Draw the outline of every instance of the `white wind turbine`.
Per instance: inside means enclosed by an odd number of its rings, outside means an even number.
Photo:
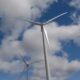
[[[29,80],[29,71],[32,65],[40,62],[44,60],[42,60],[30,61],[26,61],[21,54],[19,56],[21,60],[24,64],[25,68],[24,66],[23,72],[26,71],[28,72],[26,72],[27,74],[26,78],[27,76],[27,80]],[[23,75],[20,75],[17,79],[18,80],[22,80],[19,78]]]
[[[23,19],[23,20],[33,24],[35,25],[39,25],[41,28],[42,35],[43,47],[44,58],[45,64],[46,77],[46,80],[51,80],[50,72],[49,69],[48,56],[46,52],[45,40],[45,36],[49,46],[49,41],[46,29],[45,29],[44,25],[46,25],[50,23],[54,20],[68,13],[69,12],[64,12],[66,13],[63,13],[47,21],[43,23],[37,22],[33,22],[35,21],[29,20]]]

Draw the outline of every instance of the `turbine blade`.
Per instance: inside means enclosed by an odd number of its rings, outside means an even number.
[[[29,64],[33,64],[38,63],[44,60],[36,60],[38,61],[33,61]]]
[[[26,67],[27,69],[28,67],[28,65],[23,57],[20,55],[20,57],[24,63]]]
[[[45,25],[49,23],[58,18],[68,13],[69,12],[64,12],[66,13],[63,13],[55,17],[54,17],[43,24]]]
[[[48,36],[47,31],[43,26],[44,32],[44,34],[46,38],[49,48],[50,50],[50,45]]]
[[[27,69],[28,67],[28,65],[24,59],[22,59],[24,63],[26,66]]]
[[[41,25],[41,23],[30,20],[24,19],[20,19],[30,23],[37,25]]]

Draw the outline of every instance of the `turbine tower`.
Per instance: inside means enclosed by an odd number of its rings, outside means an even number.
[[[46,80],[51,80],[51,77],[49,67],[48,56],[46,51],[45,40],[45,36],[49,46],[49,42],[47,32],[45,28],[44,29],[44,25],[46,25],[50,23],[54,20],[68,13],[69,12],[64,12],[66,13],[63,13],[47,21],[43,23],[37,22],[33,22],[35,21],[29,20],[23,19],[23,20],[33,24],[35,25],[39,25],[41,28],[42,35],[43,47],[44,58],[45,66],[46,76]]]

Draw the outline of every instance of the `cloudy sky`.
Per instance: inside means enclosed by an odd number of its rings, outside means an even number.
[[[0,80],[26,80],[27,76],[27,71],[29,80],[46,80],[45,77],[44,58],[43,54],[42,39],[40,27],[41,26],[35,25],[25,21],[26,19],[41,22],[45,22],[50,19],[62,13],[67,12],[69,12],[67,14],[59,18],[44,26],[47,31],[50,43],[50,49],[48,46],[46,41],[47,54],[48,54],[49,65],[51,77],[52,80],[80,80],[80,0],[0,0]],[[27,69],[22,59],[22,57],[24,58],[26,62],[30,63],[29,69],[28,67]]]

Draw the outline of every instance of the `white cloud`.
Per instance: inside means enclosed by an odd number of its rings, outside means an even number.
[[[31,14],[33,11],[34,15],[33,13],[34,18],[33,19],[37,18],[40,13],[41,16],[42,8],[44,11],[48,6],[49,8],[49,6],[51,3],[57,1],[55,0],[43,0],[45,1],[41,0],[38,1],[34,0],[35,1],[31,0],[10,0],[4,1],[6,0],[0,0],[0,14],[3,14],[1,15],[2,19],[2,26],[0,26],[0,29],[4,32],[6,33],[4,38],[2,42],[1,48],[1,52],[5,54],[6,51],[6,54],[10,54],[11,55],[14,53],[11,54],[10,53],[14,51],[15,51],[14,54],[17,54],[21,51],[17,52],[17,51],[16,49],[18,48],[20,50],[22,49],[20,48],[19,47],[19,46],[23,44],[22,43],[18,41],[15,40],[21,35],[21,31],[22,33],[26,28],[26,27],[30,25],[29,23],[26,23],[22,20],[18,20],[18,18],[26,18],[31,19]],[[20,45],[16,48],[13,46],[15,45],[13,44],[18,42]],[[31,10],[31,7],[33,7],[33,10]],[[41,9],[39,9],[40,7]],[[23,52],[24,54],[24,51]]]
[[[0,60],[0,70],[2,70],[4,72],[13,74],[11,73],[18,73],[23,71],[24,69],[24,65],[23,67],[24,64],[20,61],[18,60],[10,62],[2,60]]]
[[[18,29],[21,29],[23,30],[25,27],[25,25],[22,25],[24,22],[22,19],[21,23],[18,19],[20,18],[24,19],[23,18],[27,19],[31,19],[33,14],[33,17],[34,15],[33,19],[38,18],[41,14],[43,11],[44,9],[44,12],[46,8],[49,7],[50,4],[56,1],[57,0],[43,0],[45,1],[41,0],[36,1],[38,0],[10,0],[4,1],[6,0],[0,0],[0,14],[2,14],[3,24],[2,28],[0,29],[7,31],[7,32],[11,32],[14,31],[14,28],[15,30],[16,28],[18,32],[20,31]],[[17,24],[20,23],[22,26],[19,25],[20,28],[19,28],[17,29],[17,27],[18,27]],[[21,28],[23,27],[23,29]]]
[[[0,0],[0,12],[6,12],[4,13],[10,16],[10,15],[13,16],[17,16],[15,17],[22,16],[27,16],[28,17],[29,16],[30,18],[31,11],[31,7],[34,7],[33,9],[34,9],[33,13],[34,12],[36,13],[34,14],[38,13],[34,11],[37,9],[36,8],[46,9],[51,3],[57,1],[55,0],[43,0],[45,1],[41,0],[36,1],[38,0],[10,0],[4,1],[6,0]],[[40,11],[39,9],[38,11]]]
[[[3,40],[2,45],[0,48],[0,58],[4,60],[5,58],[5,60],[9,60],[10,58],[10,60],[16,57],[19,57],[19,55],[26,55],[28,53],[25,52],[21,42],[19,41],[12,41],[8,39],[4,39],[6,40]]]
[[[73,11],[75,12],[71,15],[71,19],[72,19],[74,24],[80,24],[80,16],[79,11]]]
[[[20,54],[24,56],[29,54],[30,57],[31,55],[32,61],[34,60],[43,59],[43,55],[42,40],[40,29],[40,27],[38,26],[33,26],[33,28],[26,30],[25,26],[26,27],[30,25],[30,24],[27,23],[27,24],[22,20],[17,20],[17,18],[26,18],[31,19],[31,13],[33,13],[33,19],[37,18],[37,17],[41,16],[41,12],[45,11],[45,9],[53,2],[57,0],[38,0],[10,0],[4,1],[6,0],[0,0],[0,15],[3,14],[2,23],[3,23],[1,29],[5,32],[10,34],[6,34],[6,35],[2,41],[2,44],[0,46],[0,70],[4,70],[2,71],[7,72],[14,73],[21,72],[24,66],[22,62],[19,60],[10,61],[15,58],[14,57],[19,55]],[[65,40],[63,41],[69,40],[73,40],[78,44],[80,44],[79,39],[80,35],[79,33],[80,29],[80,25],[61,26],[60,26],[53,22],[53,23],[50,24],[45,26],[46,30],[47,29],[50,41],[50,45],[51,49],[50,48],[51,53],[54,53],[58,51],[62,50],[62,46],[61,45],[60,40]],[[75,71],[76,71],[80,70],[80,62],[76,60],[71,62],[69,62],[67,58],[63,57],[55,57],[54,55],[50,54],[49,58],[50,64],[51,73],[52,75],[54,80],[64,80],[67,76],[69,74]],[[36,80],[40,80],[42,76],[44,79],[45,74],[44,67],[43,63],[38,63],[35,65],[33,65],[33,75],[34,75],[31,80],[35,79]],[[24,29],[24,32],[23,41],[18,41],[17,38],[18,38],[20,34]],[[36,77],[36,75],[39,76],[41,77]],[[32,11],[31,9],[32,7]],[[47,47],[48,49],[48,46]],[[49,53],[49,50],[48,51]]]
[[[80,71],[80,62],[76,60],[75,60],[71,62],[69,62],[67,58],[62,57],[50,56],[49,55],[49,59],[50,65],[49,63],[50,67],[51,75],[52,80],[54,79],[55,80],[65,80],[67,77],[68,76],[72,75],[70,74],[77,71]],[[31,80],[38,79],[38,80],[43,79],[45,80],[45,71],[43,63],[42,62],[42,66],[40,62],[40,65],[39,63],[35,65],[34,64],[33,77],[32,76]]]
[[[80,9],[80,0],[71,0],[70,5],[76,8],[76,9]]]
[[[36,60],[42,59],[44,58],[43,56],[42,39],[41,35],[40,26],[33,26],[31,29],[27,30],[24,32],[23,41],[19,41],[15,40],[10,36],[7,37],[3,39],[2,44],[0,49],[1,49],[0,55],[1,57],[1,64],[0,69],[6,71],[4,72],[10,71],[8,72],[14,73],[20,72],[19,69],[17,70],[16,70],[17,68],[18,65],[16,61],[10,63],[9,61],[17,55],[22,54],[23,56],[29,54],[31,57],[33,62],[33,60]],[[46,29],[47,30],[50,42],[51,52],[56,53],[54,52],[62,50],[62,47],[60,43],[60,40],[73,40],[77,43],[79,44],[78,41],[79,35],[80,37],[79,32],[80,26],[78,25],[62,26],[57,25],[57,23],[54,23],[54,22],[46,26],[44,26]],[[69,62],[67,58],[63,57],[59,57],[51,56],[53,54],[49,54],[50,56],[49,55],[50,66],[52,77],[53,79],[58,80],[62,80],[60,79],[64,80],[70,73],[80,70],[80,62],[75,60],[76,61]],[[33,75],[31,80],[35,79],[39,79],[44,78],[45,74],[44,67],[43,63],[38,63],[35,65],[33,65]],[[24,66],[20,65],[20,70],[22,71],[22,70]],[[14,72],[14,70],[15,68],[16,72]],[[12,71],[12,68],[11,67],[14,67]],[[22,64],[22,63],[23,62],[19,63]],[[8,67],[5,67],[6,65]],[[3,65],[4,67],[2,67]],[[36,76],[37,74],[37,78]],[[13,64],[14,63],[16,64]]]
[[[60,40],[66,41],[67,40],[72,40],[78,44],[80,44],[79,41],[80,33],[79,35],[80,31],[79,33],[80,27],[80,25],[75,25],[63,26],[59,26],[55,23],[52,23],[46,26],[44,26],[47,30],[50,42],[50,46],[52,51],[51,52],[55,53],[56,51],[60,51],[60,49],[63,53],[65,51],[62,51],[62,47],[60,43]],[[65,80],[63,79],[67,78],[67,76],[76,71],[80,71],[80,62],[76,60],[74,60],[71,62],[69,62],[67,58],[66,59],[64,55],[64,57],[59,57],[51,56],[52,54],[51,55],[49,51],[48,50],[49,55],[50,67],[52,75],[52,78],[55,80]],[[40,26],[32,26],[34,27],[28,30],[24,33],[24,37],[23,41],[26,51],[30,53],[29,54],[31,53],[32,57],[32,60],[36,60],[40,59],[38,58],[43,59],[43,54],[42,50],[43,52],[42,45],[42,39],[41,35]],[[44,71],[44,65],[43,65],[44,63],[40,64],[38,64],[34,65],[33,76],[31,79],[31,80],[38,79],[38,80],[44,78],[43,76],[45,76]],[[65,52],[64,54],[66,54]]]
[[[71,17],[73,21],[73,23],[80,24],[80,0],[71,0],[69,4],[71,7],[75,8],[73,14],[72,13]]]
[[[26,28],[26,27],[30,25],[31,24],[27,23],[20,19],[20,18],[24,19],[22,18],[28,19],[26,18],[31,19],[33,14],[33,19],[38,18],[41,14],[44,11],[48,8],[50,4],[54,3],[54,2],[58,0],[37,0],[39,1],[35,0],[10,0],[4,1],[6,0],[0,0],[0,17],[2,18],[1,21],[2,19],[1,23],[2,25],[0,26],[0,30],[1,30],[5,33],[6,33],[4,37],[0,46],[0,58],[1,64],[0,66],[2,66],[2,63],[6,65],[8,61],[9,61],[15,57],[15,56],[20,54],[21,53],[22,55],[26,55],[24,54],[28,53],[24,51],[23,43],[17,40],[17,39],[20,35],[20,33],[24,31]],[[11,63],[7,64],[10,65],[10,64]],[[8,70],[6,69],[5,69],[6,71]],[[16,63],[15,60],[14,62]],[[1,71],[1,67],[0,69]]]
[[[50,46],[53,53],[56,51],[58,51],[62,49],[61,46],[61,45],[59,41],[62,40],[74,40],[76,42],[78,41],[75,39],[78,39],[80,35],[79,32],[80,29],[80,25],[75,25],[65,26],[59,27],[56,23],[52,23],[46,26],[44,26],[46,29],[47,30],[50,42]],[[31,53],[31,52],[36,54],[37,52],[37,54],[42,51],[42,38],[40,28],[40,26],[33,26],[33,28],[26,31],[25,31],[23,40],[24,42],[24,46],[25,46],[27,51],[30,53]]]

